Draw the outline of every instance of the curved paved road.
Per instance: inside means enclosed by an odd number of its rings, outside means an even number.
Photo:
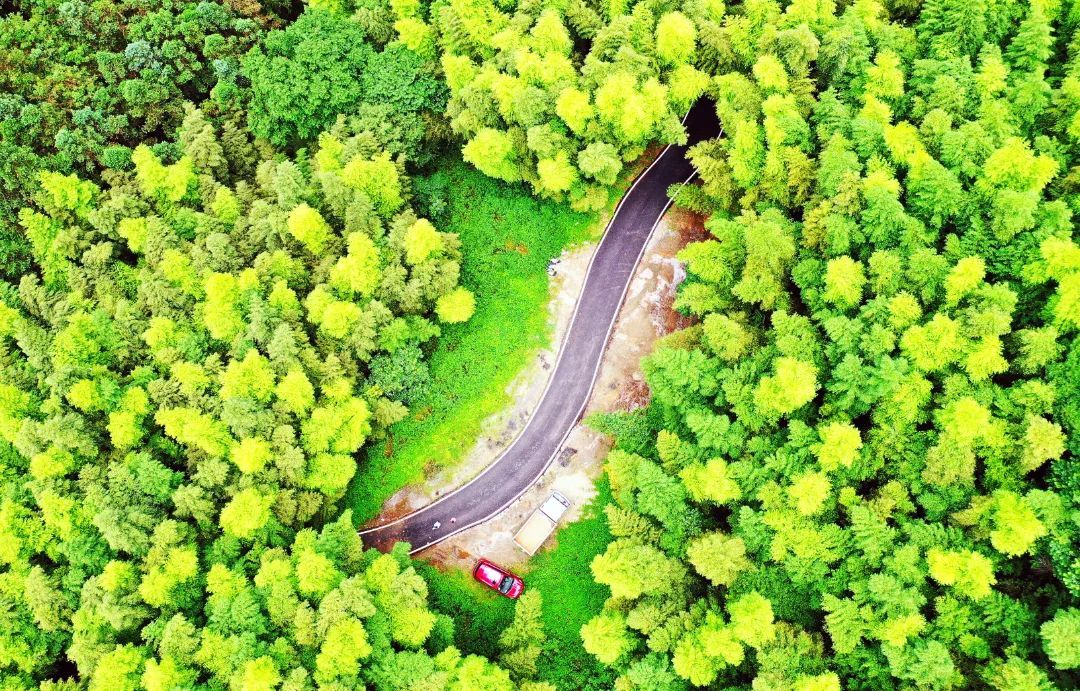
[[[409,542],[414,553],[486,520],[500,512],[536,482],[557,455],[569,433],[580,418],[589,399],[606,345],[632,276],[652,232],[670,204],[666,191],[669,185],[689,181],[696,173],[685,155],[686,146],[669,146],[637,180],[620,202],[593,257],[579,301],[550,381],[538,406],[520,434],[497,459],[469,483],[421,509],[396,520],[360,531],[364,545],[388,551],[396,541]],[[690,145],[721,133],[713,102],[703,99],[692,108],[685,120]]]

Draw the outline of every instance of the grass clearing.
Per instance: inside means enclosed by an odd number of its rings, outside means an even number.
[[[557,547],[534,556],[529,568],[516,571],[525,579],[527,588],[539,590],[543,597],[542,617],[547,637],[538,665],[537,680],[551,682],[560,690],[582,689],[590,691],[611,688],[616,675],[584,650],[579,633],[582,626],[600,611],[609,593],[608,588],[593,581],[589,565],[594,557],[605,550],[611,537],[602,508],[612,500],[607,480],[597,482],[598,495],[586,509],[583,518],[559,530]],[[429,584],[429,600],[433,609],[449,615],[455,620],[455,643],[463,652],[480,654],[494,658],[498,655],[497,636],[513,619],[514,603],[474,581],[469,572],[453,569],[444,571],[422,562],[415,562]]]
[[[477,295],[477,310],[466,324],[445,326],[429,361],[432,382],[426,394],[411,406],[408,418],[393,426],[388,439],[367,445],[343,504],[352,510],[358,523],[376,516],[386,500],[405,485],[421,482],[434,468],[457,462],[479,438],[481,421],[505,407],[510,400],[505,389],[538,349],[550,341],[547,308],[549,297],[547,266],[566,247],[599,236],[598,215],[577,213],[560,204],[535,199],[523,188],[492,180],[459,161],[434,173],[429,184],[447,189],[448,209],[439,229],[458,234],[463,244],[462,283]]]
[[[431,609],[448,615],[454,620],[455,644],[463,652],[483,655],[492,659],[497,658],[499,650],[497,644],[498,634],[513,621],[514,602],[498,594],[474,580],[470,572],[454,569],[443,571],[423,561],[414,561],[414,565],[427,581],[429,590],[429,602]]]
[[[603,507],[611,501],[610,489],[606,478],[596,483],[598,494],[586,509],[582,519],[563,528],[558,533],[558,545],[552,550],[542,552],[534,558],[525,578],[528,587],[540,590],[543,596],[543,620],[547,637],[538,665],[538,680],[552,682],[559,689],[611,689],[616,675],[612,670],[603,666],[582,647],[580,628],[600,611],[610,592],[606,586],[594,582],[589,566],[594,557],[604,551],[611,540]]]

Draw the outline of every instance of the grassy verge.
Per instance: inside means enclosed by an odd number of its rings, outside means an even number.
[[[482,420],[507,406],[507,386],[538,349],[548,344],[547,304],[549,298],[547,266],[567,246],[598,235],[597,215],[571,212],[566,206],[534,199],[524,189],[489,179],[459,161],[442,169],[431,178],[430,186],[443,186],[448,192],[448,209],[440,230],[459,234],[463,246],[462,283],[477,295],[477,311],[466,324],[446,326],[430,358],[431,386],[423,398],[412,405],[409,417],[393,427],[387,441],[368,445],[344,502],[360,523],[374,517],[389,497],[408,484],[421,482],[434,468],[454,463],[477,441]]]
[[[547,639],[538,664],[538,680],[552,682],[560,690],[583,689],[611,689],[615,675],[584,650],[580,637],[580,628],[600,611],[610,592],[607,587],[594,582],[589,566],[593,558],[604,551],[611,539],[603,509],[611,500],[609,485],[605,478],[597,483],[598,494],[582,519],[559,530],[557,547],[534,558],[526,579],[528,586],[540,590],[543,596],[543,618]]]
[[[608,588],[593,581],[589,566],[594,556],[604,551],[611,538],[602,509],[611,499],[607,481],[597,482],[598,495],[580,520],[559,530],[557,547],[536,556],[527,570],[520,570],[528,588],[541,591],[543,598],[542,616],[547,637],[538,665],[538,680],[551,682],[560,690],[584,689],[589,691],[612,688],[615,676],[612,671],[602,666],[583,649],[579,633],[582,626],[600,610],[609,593]],[[513,619],[513,603],[476,583],[467,572],[457,570],[443,571],[419,562],[418,567],[428,582],[432,607],[453,617],[455,624],[455,643],[464,652],[481,654],[494,658],[499,653],[496,642],[499,632]]]

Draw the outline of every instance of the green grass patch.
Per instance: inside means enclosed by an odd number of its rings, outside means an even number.
[[[532,560],[531,568],[524,577],[528,587],[540,590],[543,596],[543,618],[547,639],[538,664],[538,680],[552,682],[560,690],[583,689],[611,689],[616,675],[584,650],[580,637],[580,628],[590,619],[601,611],[604,602],[610,594],[608,587],[594,582],[589,566],[593,558],[604,551],[612,538],[602,508],[611,501],[610,489],[606,478],[596,484],[598,492],[582,519],[563,528],[557,534],[558,543],[555,549],[541,553]]]
[[[537,680],[553,683],[560,690],[591,690],[610,689],[616,676],[613,671],[601,665],[583,649],[579,633],[582,626],[600,611],[609,593],[608,588],[593,581],[589,565],[594,557],[605,550],[611,537],[602,508],[612,500],[606,479],[597,483],[598,495],[586,509],[584,518],[559,530],[557,546],[534,557],[527,569],[516,570],[526,582],[526,588],[539,590],[543,597],[542,615],[547,638],[538,665]],[[476,582],[468,572],[455,569],[444,571],[418,561],[417,567],[429,584],[429,600],[433,609],[451,616],[455,623],[455,643],[463,652],[481,654],[495,659],[499,652],[497,644],[498,635],[513,619],[514,603]]]
[[[445,326],[430,359],[431,383],[426,395],[411,405],[409,417],[392,427],[387,439],[370,444],[362,454],[359,467],[346,495],[344,506],[352,509],[358,523],[376,516],[387,499],[404,486],[420,482],[437,467],[451,465],[461,459],[479,436],[481,421],[508,405],[507,386],[538,349],[551,342],[546,313],[549,296],[547,266],[565,247],[598,236],[597,215],[576,213],[563,205],[532,198],[524,188],[492,180],[457,160],[434,174],[425,186],[447,190],[447,212],[439,224],[441,230],[458,234],[463,244],[462,283],[476,294],[477,310],[466,324]]]
[[[463,652],[483,655],[494,660],[498,655],[497,639],[502,630],[512,622],[515,603],[477,582],[469,572],[455,569],[443,571],[424,562],[416,561],[415,566],[429,584],[429,604],[433,610],[449,615],[454,620],[455,644]]]

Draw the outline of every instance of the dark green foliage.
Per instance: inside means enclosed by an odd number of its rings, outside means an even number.
[[[185,101],[206,99],[217,84],[225,83],[222,104],[227,112],[238,105],[224,96],[239,67],[239,57],[254,44],[265,28],[280,21],[277,12],[288,8],[211,0],[195,3],[172,0],[125,0],[109,3],[28,1],[9,3],[0,17],[0,273],[2,278],[15,279],[27,268],[26,246],[17,239],[16,212],[29,201],[40,170],[78,173],[95,180],[103,168],[127,167],[123,148],[172,138],[183,117]]]
[[[423,355],[417,346],[406,346],[398,349],[391,354],[378,356],[371,361],[371,383],[379,387],[387,395],[399,400],[408,405],[422,398],[429,388],[430,374],[427,364],[423,360]]]
[[[615,441],[614,448],[636,454],[643,455],[652,452],[655,435],[661,423],[657,418],[656,409],[647,406],[627,412],[616,412],[610,413],[600,412],[591,414],[586,421],[589,427],[603,434],[613,437]]]
[[[404,154],[414,165],[427,165],[443,143],[440,118],[446,107],[447,91],[445,84],[436,78],[434,64],[398,42],[377,50],[385,42],[369,35],[358,18],[318,9],[310,9],[285,29],[271,32],[243,58],[243,74],[251,81],[248,122],[253,132],[280,147],[298,147],[314,143],[317,134],[330,127],[340,116],[346,116],[351,132],[372,131],[392,154]]]
[[[419,564],[418,569],[429,583],[429,598],[433,609],[452,618],[454,622],[454,643],[462,649],[494,659],[499,654],[497,633],[509,626],[513,619],[514,607],[511,601],[491,591],[473,580],[471,574],[462,571],[444,572],[426,564]]]
[[[369,60],[375,52],[361,27],[347,18],[326,11],[308,10],[285,29],[268,33],[262,42],[243,58],[243,72],[251,81],[251,100],[248,107],[248,121],[253,133],[279,146],[296,146],[314,140],[315,136],[332,125],[339,114],[353,112],[364,94],[364,74]]]

